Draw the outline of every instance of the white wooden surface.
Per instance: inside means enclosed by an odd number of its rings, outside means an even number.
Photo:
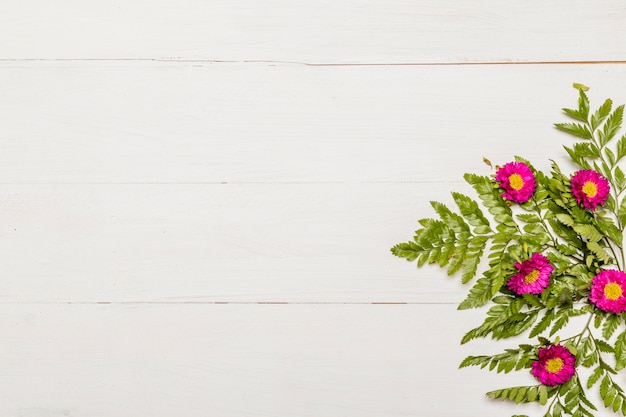
[[[29,417],[180,416],[497,416],[540,412],[536,407],[516,407],[483,399],[485,390],[533,380],[528,374],[505,377],[456,366],[465,355],[500,351],[505,345],[482,341],[458,347],[462,334],[482,320],[481,311],[459,313],[454,308],[468,290],[436,268],[419,269],[390,255],[390,246],[410,238],[419,218],[430,216],[429,199],[450,202],[449,191],[472,192],[462,181],[463,172],[489,173],[482,156],[501,164],[520,154],[545,170],[569,140],[551,127],[562,119],[559,108],[575,104],[574,80],[591,86],[591,99],[626,102],[626,9],[621,1],[435,1],[377,0],[291,1],[211,0],[83,2],[7,2],[0,9],[0,271],[0,332],[0,415]]]

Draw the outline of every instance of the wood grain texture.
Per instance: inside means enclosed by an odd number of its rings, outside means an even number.
[[[533,383],[527,372],[504,376],[475,369],[456,369],[465,355],[498,353],[509,345],[480,340],[459,347],[461,335],[482,321],[483,310],[457,312],[455,307],[468,289],[436,268],[419,269],[389,254],[390,245],[410,238],[419,218],[430,216],[429,199],[450,203],[449,190],[472,192],[461,180],[463,172],[491,173],[482,162],[483,155],[501,165],[518,153],[545,170],[568,140],[551,126],[563,118],[559,108],[576,103],[572,82],[588,84],[595,104],[610,95],[618,104],[626,102],[624,7],[620,1],[465,1],[349,0],[323,1],[179,0],[86,2],[37,0],[4,4],[0,9],[0,178],[0,328],[4,341],[0,350],[0,415],[27,417],[162,417],[239,416],[348,417],[541,415],[541,409],[487,401],[483,392],[499,387]]]
[[[459,182],[464,172],[485,170],[483,155],[497,163],[507,162],[518,153],[545,169],[549,167],[548,158],[563,155],[562,145],[572,140],[556,131],[551,124],[565,120],[559,108],[576,104],[576,93],[570,86],[575,81],[592,86],[591,97],[599,104],[609,93],[617,103],[626,102],[626,84],[621,66],[610,65],[527,67],[323,67],[218,64],[196,66],[188,64],[116,64],[96,63],[55,65],[7,63],[0,70],[2,78],[0,112],[0,183],[103,183],[340,182]]]
[[[563,0],[547,2],[536,0],[526,2],[487,0],[476,2],[453,0],[332,0],[314,1],[271,0],[261,1],[239,0],[185,0],[177,1],[117,0],[97,3],[67,0],[53,2],[40,0],[4,4],[0,16],[0,38],[7,40],[0,47],[0,59],[197,59],[243,61],[262,60],[319,63],[408,63],[504,61],[574,61],[625,60],[626,44],[622,28],[626,14],[623,3],[617,0],[598,2]]]
[[[199,68],[171,64],[89,65],[9,65],[1,70],[16,82],[5,85],[0,132],[2,136],[0,206],[4,209],[1,269],[8,271],[0,285],[0,300],[43,301],[361,302],[458,303],[468,289],[435,268],[419,270],[389,255],[391,245],[410,239],[419,219],[432,216],[429,200],[451,203],[450,190],[474,194],[462,180],[464,172],[493,173],[481,160],[483,155],[502,165],[518,154],[532,160],[538,168],[549,168],[549,158],[564,154],[560,147],[570,140],[552,127],[552,122],[563,120],[559,107],[576,102],[575,91],[566,82],[558,89],[547,89],[565,76],[578,77],[595,86],[590,95],[600,103],[600,91],[621,74],[615,66],[553,66],[533,73],[521,67],[369,68],[321,68],[255,65],[213,65]]]
[[[478,320],[478,314],[458,313],[452,306],[310,305],[259,306],[209,305],[12,305],[2,304],[0,318],[4,342],[0,355],[3,371],[0,376],[4,399],[0,404],[0,414],[30,417],[91,417],[148,415],[153,417],[222,415],[231,416],[386,416],[428,415],[435,417],[471,417],[480,409],[483,416],[495,417],[521,408],[485,401],[483,393],[503,381],[532,382],[529,374],[505,378],[501,375],[484,375],[476,369],[457,370],[458,364],[466,354],[486,353],[482,344],[453,349],[462,335],[453,323]],[[453,392],[464,408],[449,402],[449,392]],[[423,337],[431,338],[434,343],[424,344]]]
[[[430,268],[421,270],[392,256],[389,250],[392,245],[411,239],[420,212],[424,218],[432,211],[422,195],[429,194],[429,198],[449,202],[448,190],[433,193],[431,184],[227,184],[31,185],[0,186],[0,209],[3,213],[0,246],[0,269],[7,271],[0,283],[0,300],[21,301],[179,302],[184,301],[211,302],[461,302],[467,289]]]

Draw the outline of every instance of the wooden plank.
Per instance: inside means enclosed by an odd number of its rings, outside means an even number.
[[[465,62],[488,61],[560,61],[623,60],[626,52],[626,40],[621,29],[626,15],[621,1],[614,0],[597,3],[564,0],[545,2],[535,0],[524,2],[489,0],[478,2],[458,0],[327,0],[312,2],[284,0],[257,1],[253,0],[220,0],[140,1],[113,0],[96,4],[74,0],[11,2],[3,6],[0,18],[0,38],[7,40],[0,46],[0,59],[87,59],[102,58],[245,60],[295,61],[315,63]]]
[[[5,185],[0,187],[0,211],[2,218],[0,233],[0,270],[4,271],[0,286],[0,301],[82,301],[101,302],[122,301],[175,302],[186,301],[209,302],[461,302],[468,288],[435,267],[420,269],[390,254],[391,245],[411,239],[419,219],[434,214],[427,201],[437,200],[452,204],[448,186],[470,194],[473,190],[462,184],[446,184],[446,189],[430,184],[213,184]]]
[[[532,160],[540,168],[549,168],[549,159],[565,154],[560,146],[572,140],[554,130],[552,123],[566,120],[559,109],[577,102],[576,92],[570,87],[573,80],[591,85],[590,95],[597,106],[609,95],[618,103],[626,102],[626,79],[620,65],[520,67],[516,66],[456,67],[320,67],[251,65],[115,64],[75,64],[51,65],[11,63],[0,68],[2,80],[0,110],[0,179],[1,183],[302,182],[439,182],[458,181],[464,172],[484,170],[483,155],[498,163],[509,161],[516,153]]]
[[[474,416],[477,410],[485,417],[513,414],[521,409],[484,399],[484,391],[511,384],[533,384],[533,378],[526,371],[504,376],[474,369],[459,370],[458,365],[465,355],[501,352],[504,346],[486,348],[480,343],[456,347],[465,327],[480,319],[477,311],[459,313],[453,306],[309,305],[285,305],[279,306],[235,305],[36,305],[0,304],[0,322],[4,342],[0,354],[3,371],[0,375],[0,388],[3,393],[0,414],[30,417],[70,416],[90,417],[183,416],[191,417],[212,415],[228,417],[251,416],[386,416],[427,415],[435,417]],[[531,406],[523,409],[529,412],[537,410]]]

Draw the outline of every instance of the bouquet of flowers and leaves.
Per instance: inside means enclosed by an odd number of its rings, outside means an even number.
[[[578,107],[562,109],[572,122],[555,124],[557,129],[574,137],[574,145],[564,147],[577,169],[571,176],[553,162],[550,174],[538,171],[526,160],[520,157],[497,168],[494,176],[466,174],[464,178],[475,190],[486,214],[475,199],[456,192],[451,193],[458,210],[453,210],[438,201],[430,203],[439,217],[421,219],[413,240],[393,246],[392,253],[422,266],[427,263],[446,268],[449,275],[459,272],[463,283],[468,283],[478,274],[480,261],[488,262],[458,308],[462,310],[489,305],[484,322],[466,333],[460,343],[466,343],[476,338],[501,339],[527,335],[529,341],[495,355],[468,356],[459,367],[477,366],[501,373],[529,370],[537,384],[499,389],[486,393],[489,398],[508,400],[518,403],[537,402],[547,407],[545,417],[567,416],[593,416],[598,407],[586,396],[589,389],[598,389],[603,407],[626,416],[626,393],[617,382],[617,373],[626,367],[626,281],[623,231],[626,224],[626,176],[619,164],[626,155],[626,135],[618,136],[622,122],[624,105],[614,108],[609,98],[597,110],[591,110],[584,85],[574,84],[579,93]],[[570,323],[568,337],[558,336]],[[584,316],[574,321],[580,327],[571,331],[575,316]]]

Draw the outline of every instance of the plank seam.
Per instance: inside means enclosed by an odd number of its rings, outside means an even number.
[[[476,66],[521,65],[621,65],[626,64],[626,60],[556,61],[483,61],[461,62],[448,62],[444,61],[436,62],[366,62],[358,63],[354,62],[350,63],[313,62],[275,60],[235,60],[201,59],[163,58],[0,58],[0,63],[24,63],[39,62],[43,63],[66,62],[84,62],[88,63],[99,62],[105,63],[110,62],[137,62],[207,64],[257,64],[280,65],[297,65],[315,67],[348,67],[371,66]]]
[[[459,303],[453,302],[403,302],[391,301],[369,302],[331,301],[326,302],[322,301],[304,301],[300,302],[270,301],[0,301],[0,304],[7,305],[370,305],[374,306],[379,305],[395,306],[406,305],[456,305]]]
[[[178,182],[174,181],[170,182],[159,181],[153,182],[54,182],[0,182],[0,186],[36,186],[81,185],[88,186],[127,185],[131,186],[146,185],[352,185],[356,184],[371,185],[378,184],[382,185],[405,184],[465,184],[465,181],[452,181],[425,180],[421,181],[214,181],[188,181]]]

